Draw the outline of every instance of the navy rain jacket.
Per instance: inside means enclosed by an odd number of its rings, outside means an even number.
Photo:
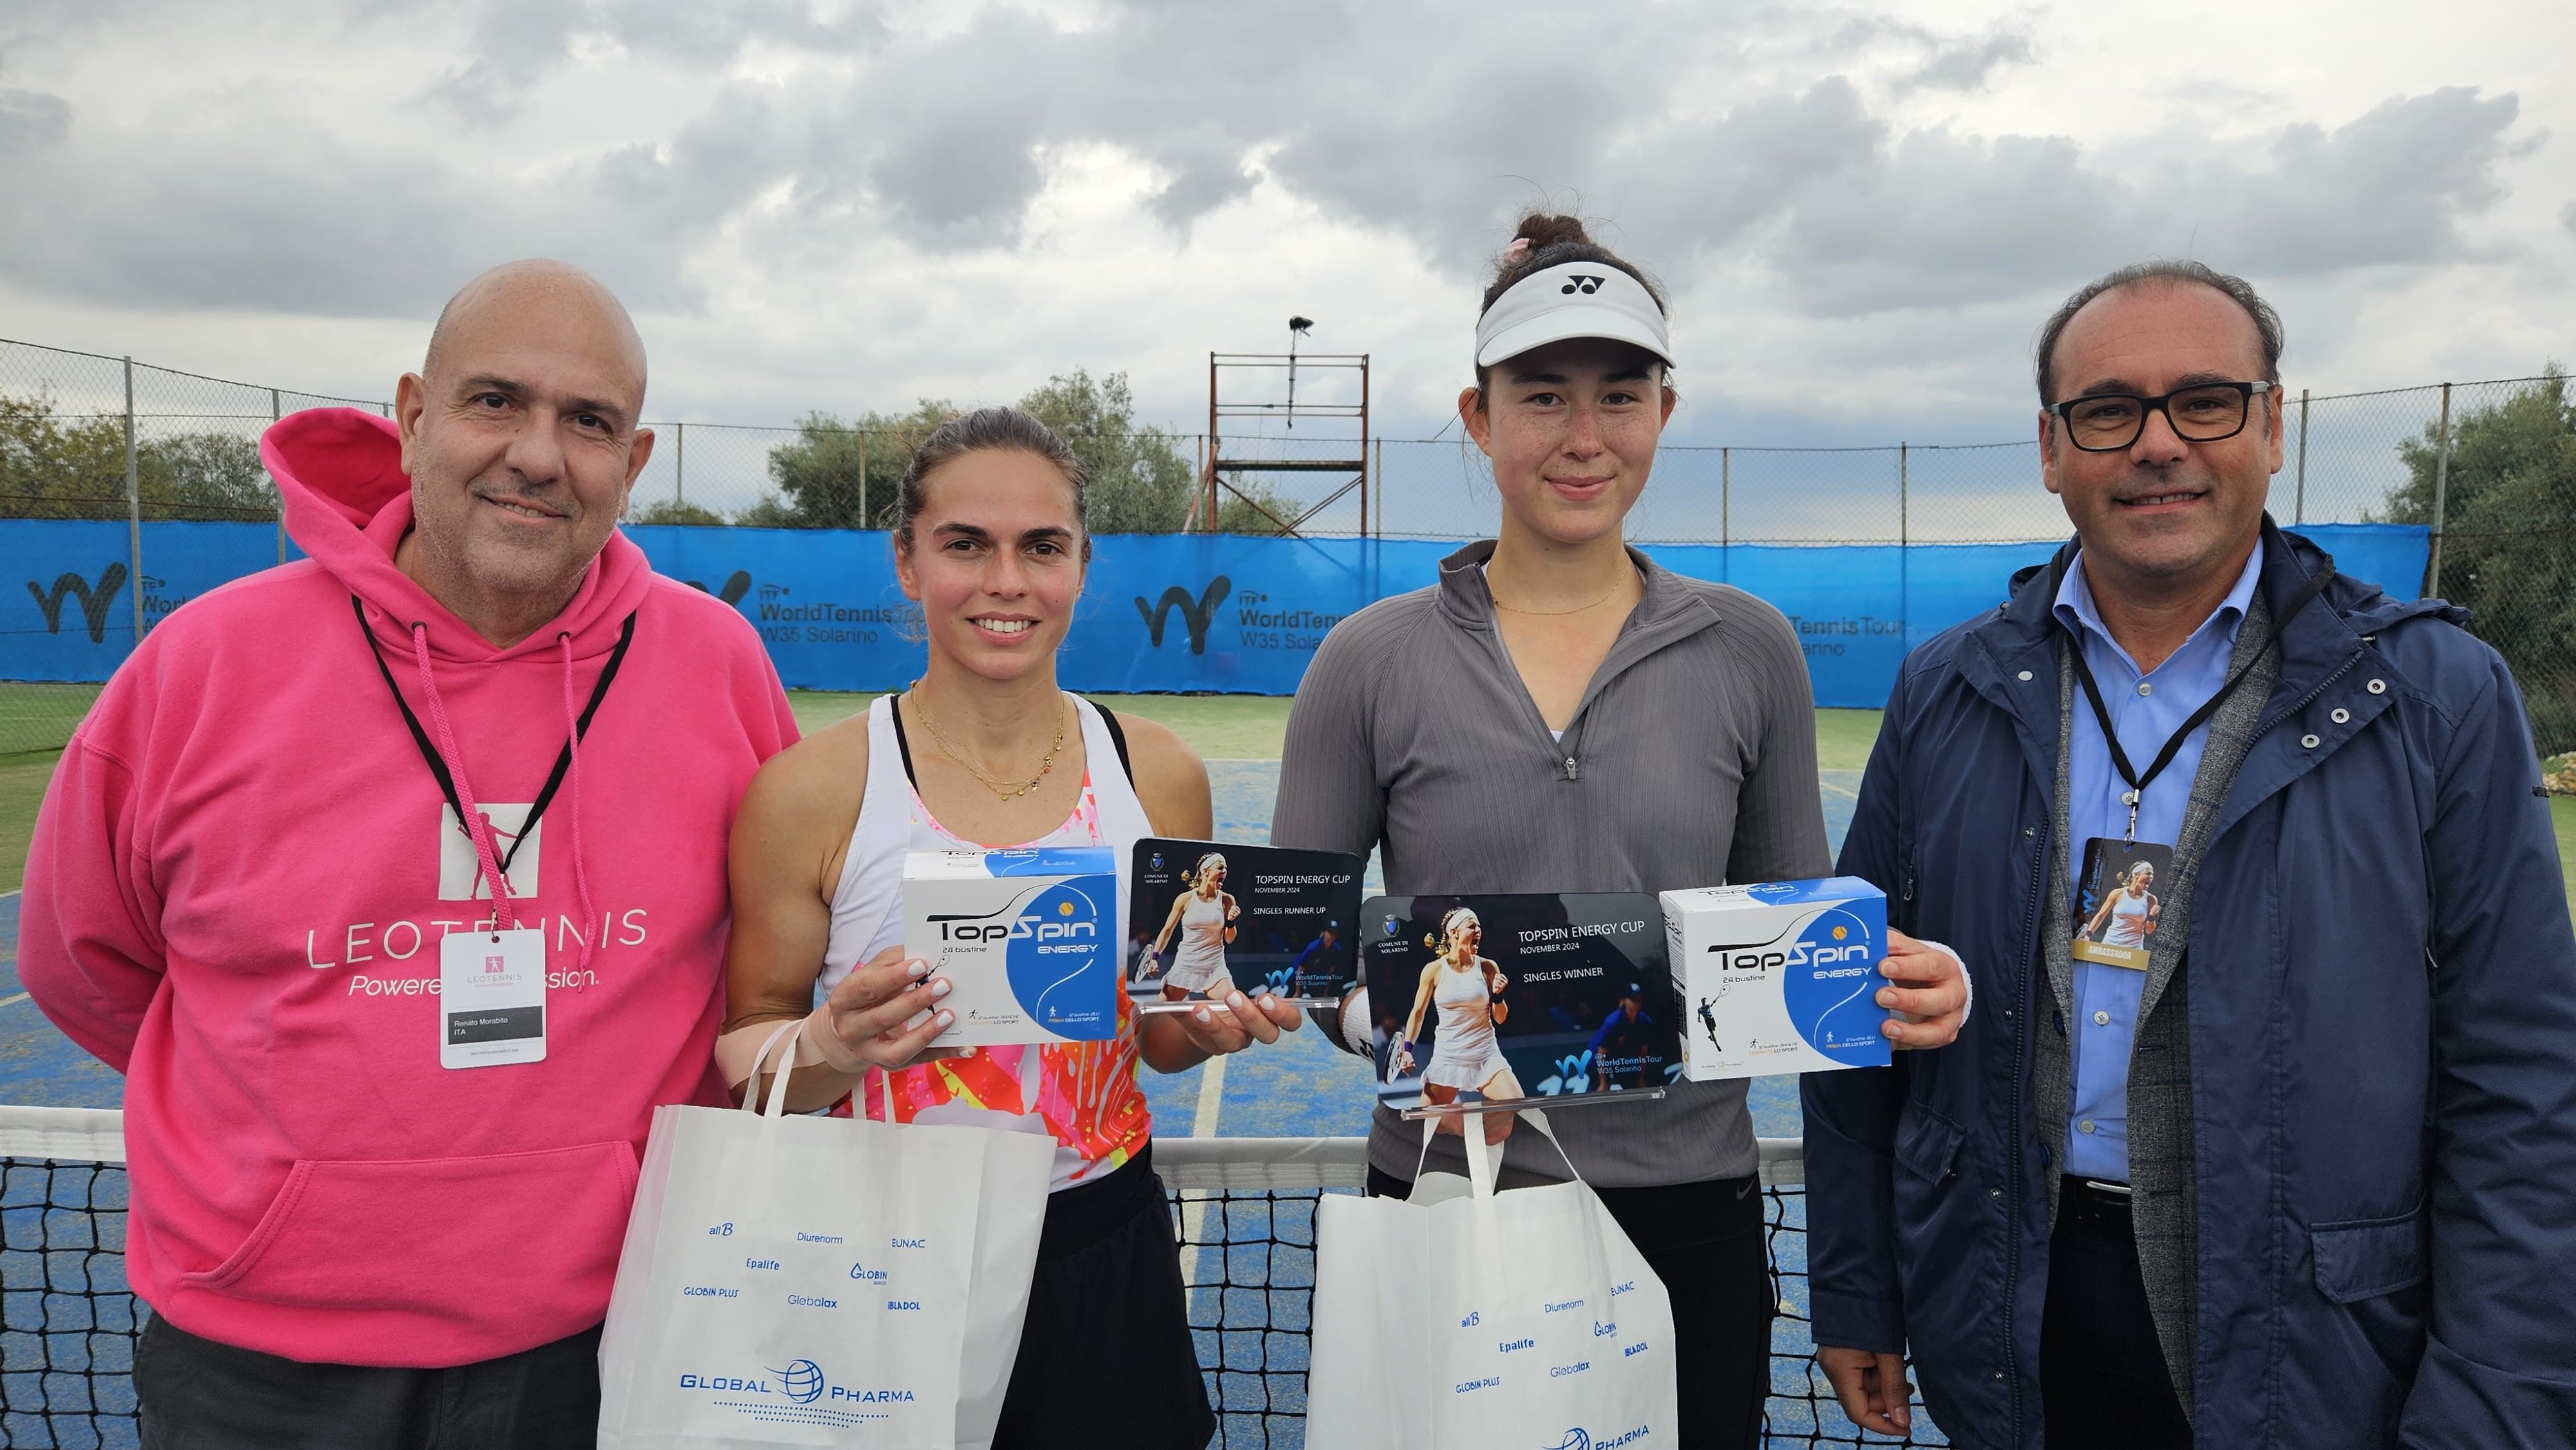
[[[2576,945],[2523,701],[2502,660],[2439,601],[2403,604],[2341,575],[2283,633],[2281,669],[2200,868],[2186,944],[2198,1212],[2198,1301],[2192,1382],[2197,1443],[2225,1447],[2576,1446]],[[1934,1420],[1964,1446],[2037,1447],[2043,1438],[2038,1358],[2048,1262],[2047,1175],[2059,1170],[2033,1114],[2034,1033],[2062,1032],[2039,942],[2048,869],[2064,869],[2051,822],[2059,724],[2054,593],[2073,543],[2048,566],[2016,574],[2008,603],[1913,650],[1893,689],[1840,865],[1885,889],[1897,928],[1953,945],[1979,973],[1978,1008],[1951,1047],[1899,1055],[1896,1067],[1809,1075],[1803,1086],[1814,1331],[1817,1342],[1913,1355]],[[2266,519],[2262,588],[2276,613],[2328,557]]]

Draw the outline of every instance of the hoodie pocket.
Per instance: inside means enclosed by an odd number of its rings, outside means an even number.
[[[595,1287],[604,1306],[637,1181],[638,1163],[631,1144],[622,1140],[546,1150],[462,1158],[357,1161],[299,1160],[245,1242],[215,1269],[181,1276],[184,1287],[296,1307],[405,1312],[470,1321],[488,1319],[496,1303],[542,1304]]]
[[[2392,1217],[2313,1226],[2310,1234],[2316,1287],[2331,1302],[2347,1305],[2397,1292],[2423,1282],[2428,1273],[2425,1228],[2419,1212]]]

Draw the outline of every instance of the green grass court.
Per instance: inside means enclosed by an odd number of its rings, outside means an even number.
[[[1163,722],[1209,760],[1265,760],[1278,758],[1290,701],[1272,696],[1101,696],[1116,709]],[[27,847],[38,807],[59,751],[0,753],[0,880],[11,890],[23,879]],[[97,685],[0,683],[0,752],[13,739],[54,739],[68,733],[98,693]],[[1863,770],[1879,728],[1879,711],[1827,709],[1817,711],[1819,769],[1853,771]],[[809,732],[856,712],[875,696],[867,693],[796,691],[789,697],[801,728]],[[2576,900],[2576,796],[2550,800],[2559,850],[2571,900]]]

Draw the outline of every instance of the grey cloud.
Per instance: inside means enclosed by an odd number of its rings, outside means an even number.
[[[2571,232],[2576,232],[2576,202],[2569,202],[2559,215],[2563,226]]]
[[[1857,88],[1846,78],[1832,76],[1798,95],[1780,94],[1749,100],[1711,122],[1668,128],[1631,150],[1629,184],[1640,197],[1656,197],[1657,205],[1637,218],[1650,252],[1680,258],[1733,243],[1746,232],[1777,218],[1795,197],[1834,194],[1877,162],[1889,131],[1885,123],[1868,114]]]
[[[513,118],[528,89],[571,56],[574,35],[591,19],[591,7],[582,0],[485,0],[473,26],[472,60],[432,89],[433,98],[444,101],[469,120],[493,126]]]
[[[2070,282],[2145,256],[2191,254],[2233,270],[2274,278],[2380,266],[2430,265],[2468,250],[2462,221],[2491,209],[2505,192],[2495,166],[2522,145],[2507,136],[2518,112],[2517,98],[2450,89],[2388,101],[2333,131],[2307,122],[2282,128],[2265,141],[2240,145],[2181,129],[2091,153],[2064,139],[1916,132],[1900,140],[1844,185],[1814,189],[1793,203],[1786,244],[1774,263],[1814,308],[1829,313],[1960,303],[2021,292],[2040,279]]]
[[[1847,14],[1821,36],[1820,53],[1846,65],[1857,55],[1878,52],[1910,58],[1889,78],[1892,89],[1900,93],[1921,90],[1976,91],[2005,67],[2033,64],[2037,58],[2029,34],[2003,22],[1975,34],[1951,34],[1890,15]]]
[[[2271,166],[2211,179],[2204,188],[2222,244],[2240,248],[2251,264],[2290,273],[2321,273],[2362,266],[2435,262],[2461,255],[2469,248],[2459,221],[2490,209],[2507,194],[2494,163],[2522,150],[2504,134],[2518,113],[2516,96],[2480,99],[2474,90],[2450,89],[2391,102],[2331,134],[2309,124],[2287,128],[2270,149]]]
[[[419,316],[431,311],[467,276],[496,261],[533,254],[559,255],[596,271],[638,308],[681,309],[696,301],[682,274],[687,256],[760,182],[739,167],[740,146],[759,131],[721,105],[710,119],[686,126],[666,149],[639,145],[526,182],[501,185],[430,158],[364,155],[315,127],[264,126],[260,148],[236,150],[193,134],[72,133],[68,142],[31,155],[0,150],[0,191],[53,198],[57,205],[0,211],[0,274],[18,285],[123,305],[265,309],[333,316]]]
[[[1147,203],[1157,219],[1175,230],[1185,231],[1193,220],[1249,193],[1257,181],[1239,147],[1219,132],[1211,131],[1200,136],[1166,137],[1152,154],[1166,178]]]
[[[25,89],[0,89],[0,157],[12,152],[31,152],[61,145],[69,131],[70,107],[61,97]]]
[[[2506,133],[2518,116],[2518,98],[2510,94],[2485,99],[2473,88],[2445,88],[2426,95],[2389,100],[2331,133],[2313,124],[2290,125],[2267,148],[2268,168],[2233,166],[2216,157],[2175,167],[2204,202],[2216,242],[2247,258],[2246,265],[2284,273],[2331,271],[2377,264],[2427,262],[2455,255],[2463,246],[2458,220],[2491,209],[2506,193],[2495,166],[2515,148]]]
[[[2008,66],[2033,64],[2036,58],[2028,36],[1999,28],[1982,36],[1952,41],[1934,39],[1923,63],[1897,80],[1898,88],[1970,91],[1981,89],[1997,70]]]
[[[862,53],[885,41],[887,30],[873,6],[856,3],[836,16],[818,18],[809,0],[481,0],[468,41],[469,58],[430,93],[469,120],[493,126],[513,119],[530,93],[570,60],[578,41],[594,39],[615,43],[634,54],[722,66],[754,44],[772,44],[803,51],[844,54]],[[386,7],[416,5],[422,0],[378,0]]]
[[[1563,7],[1519,0],[1450,7],[1365,7],[1356,0],[1245,0],[1220,6],[1113,0],[1076,30],[1009,7],[987,7],[947,34],[889,33],[871,0],[823,16],[803,0],[482,0],[461,12],[386,0],[419,24],[461,14],[473,38],[440,98],[487,121],[505,148],[515,106],[597,39],[717,72],[755,45],[828,60],[759,85],[711,82],[694,112],[534,180],[480,170],[407,132],[362,156],[325,117],[277,117],[212,132],[89,135],[70,106],[30,91],[0,93],[0,184],[51,203],[0,217],[0,275],[25,286],[133,303],[417,313],[481,261],[552,250],[597,267],[643,307],[688,307],[687,265],[721,228],[740,232],[738,252],[784,267],[886,232],[922,250],[1012,249],[1059,156],[1089,144],[1123,149],[1159,178],[1145,205],[1177,234],[1266,180],[1338,222],[1404,239],[1451,276],[1479,281],[1515,203],[1555,199],[1615,217],[1619,243],[1684,291],[1698,275],[1768,276],[1791,307],[1827,317],[1963,306],[2056,286],[2140,256],[2195,248],[2211,261],[2273,276],[2428,263],[2472,252],[2473,222],[2504,194],[2498,163],[2515,152],[2516,98],[2456,89],[2394,99],[2343,125],[2288,124],[2239,143],[2184,128],[2104,148],[2055,137],[1896,130],[1869,102],[1888,88],[1977,85],[2032,53],[2016,31],[1944,36],[1899,21],[1812,16],[1750,0],[1701,7],[1692,26],[1592,16],[1572,39]],[[747,209],[783,183],[784,209]],[[1811,63],[1838,45],[1846,66]]]
[[[125,18],[138,7],[133,0],[15,0],[0,9],[0,60],[5,60],[9,52],[24,46],[59,41],[109,26]]]
[[[890,41],[861,79],[834,97],[810,98],[809,146],[788,161],[800,202],[890,227],[916,244],[941,251],[1010,245],[1046,178],[1039,154],[1041,146],[1095,138],[1064,124],[1063,53],[1081,46],[1036,18],[1014,11],[985,11],[960,32],[934,38]]]
[[[1836,185],[1812,187],[1794,203],[1779,251],[1770,259],[1816,310],[1830,315],[1907,307],[1950,307],[2022,291],[2034,277],[2062,272],[2070,259],[2118,249],[2122,183],[2087,166],[2079,146],[2060,137],[1977,138],[1937,130],[1910,133],[1852,168]]]

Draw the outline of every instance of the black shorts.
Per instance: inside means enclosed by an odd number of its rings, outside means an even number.
[[[1597,1189],[1598,1197],[1666,1287],[1671,1299],[1678,1388],[1677,1450],[1748,1450],[1760,1444],[1769,1379],[1771,1323],[1778,1297],[1770,1272],[1762,1196],[1756,1176],[1663,1186]],[[1368,1193],[1409,1199],[1413,1184],[1370,1167]]]
[[[1085,1450],[1098,1445],[1133,1450],[1204,1450],[1216,1428],[1189,1328],[1172,1214],[1162,1183],[1150,1170],[1151,1146],[1100,1181],[1053,1193],[1049,1200],[1022,1338],[994,1442],[994,1450]]]

